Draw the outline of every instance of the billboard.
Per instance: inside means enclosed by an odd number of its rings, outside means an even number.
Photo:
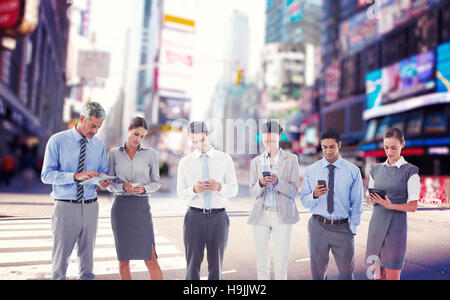
[[[377,20],[368,18],[365,11],[362,11],[342,22],[340,26],[340,40],[342,52],[345,53],[350,54],[361,50],[373,42],[378,38],[377,27]]]
[[[434,51],[430,50],[403,60],[390,66],[382,69],[382,102],[387,103],[406,97],[420,93],[434,90],[435,86],[434,73],[435,56]]]
[[[190,114],[191,101],[189,99],[172,97],[159,97],[158,122],[160,124],[166,124],[171,121],[179,119],[184,119],[189,120]]]
[[[79,50],[78,55],[77,76],[84,78],[108,78],[109,74],[110,60],[110,53],[104,51],[86,50]]]
[[[366,74],[366,109],[372,109],[391,102],[407,97],[434,90],[436,85],[434,77],[434,72],[435,56],[434,51],[427,51],[388,66],[384,68],[373,71]]]
[[[436,72],[437,92],[443,92],[445,93],[450,92],[450,42],[442,44],[437,47],[437,57]]]
[[[21,9],[20,5],[20,0],[5,0],[0,2],[0,30],[9,28],[15,26],[20,20],[20,9]]]
[[[301,2],[303,1],[297,0],[286,0],[286,3],[289,14],[289,19],[291,23],[301,20],[304,18],[304,4],[306,4]]]
[[[373,71],[366,74],[366,109],[370,109],[374,108],[379,107],[382,105],[381,91],[382,87],[381,81],[382,77],[382,71],[383,70],[379,69]]]
[[[328,65],[325,72],[325,79],[326,77],[325,84],[325,102],[328,103],[332,103],[338,100],[339,96],[339,92],[341,76],[341,66],[339,62],[335,61]]]
[[[195,42],[194,25],[194,21],[168,15],[164,15],[164,25],[161,32],[161,39],[160,54],[158,68],[157,86],[160,94],[169,96],[177,95],[180,97],[190,97],[194,70],[194,46]]]

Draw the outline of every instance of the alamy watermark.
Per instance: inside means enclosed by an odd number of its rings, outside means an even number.
[[[262,137],[259,133],[261,128],[269,121],[276,121],[280,123],[278,119],[223,119],[211,119],[204,121],[206,124],[210,132],[209,141],[216,149],[223,151],[229,154],[246,155],[251,155],[258,154],[258,144],[262,141]],[[168,122],[168,125],[173,128],[181,128],[184,134],[186,134],[189,138],[189,127],[190,121],[183,119],[179,119]]]

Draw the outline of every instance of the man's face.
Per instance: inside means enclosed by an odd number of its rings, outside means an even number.
[[[337,160],[339,155],[339,151],[342,145],[342,142],[337,143],[335,139],[329,138],[331,139],[323,139],[321,142],[322,151],[324,155],[324,156],[329,162],[333,162]]]
[[[87,138],[92,139],[97,133],[99,129],[102,125],[103,124],[103,120],[98,119],[93,116],[92,115],[89,119],[82,116],[80,118],[80,123],[77,128],[79,129],[83,136]]]
[[[208,134],[206,133],[190,133],[190,137],[192,142],[193,148],[201,153],[206,153],[209,149],[210,148],[208,138]]]

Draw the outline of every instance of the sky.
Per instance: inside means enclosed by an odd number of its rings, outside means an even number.
[[[233,9],[238,9],[248,15],[250,31],[249,67],[248,76],[255,75],[260,66],[262,48],[264,44],[265,22],[265,10],[266,0],[189,0],[193,2],[196,25],[196,52],[194,64],[194,88],[191,119],[204,119],[206,109],[215,87],[222,74],[224,54],[227,39],[226,34],[229,23],[229,15]],[[117,100],[118,94],[124,75],[124,59],[126,35],[127,28],[132,28],[137,17],[135,13],[139,11],[139,0],[126,1],[120,0],[91,0],[91,15],[90,32],[96,32],[96,37],[95,49],[100,50],[108,50],[111,54],[110,76],[104,88],[95,88],[91,90],[92,98],[101,103],[107,111],[112,107]],[[131,50],[130,55],[131,60],[135,59],[137,65],[139,60],[139,53]],[[132,77],[127,79],[133,81]]]

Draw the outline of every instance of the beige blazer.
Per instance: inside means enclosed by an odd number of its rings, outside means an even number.
[[[299,194],[299,177],[300,179],[298,161],[296,156],[280,149],[280,156],[278,164],[278,183],[275,187],[277,194],[277,201],[278,211],[283,222],[287,224],[294,224],[299,221],[299,213],[295,202],[296,198]],[[255,201],[252,211],[248,220],[248,224],[257,224],[258,221],[263,211],[264,197],[265,187],[261,187],[258,180],[262,177],[262,173],[264,169],[264,155],[262,154],[252,160],[250,168],[250,192],[251,196]]]

